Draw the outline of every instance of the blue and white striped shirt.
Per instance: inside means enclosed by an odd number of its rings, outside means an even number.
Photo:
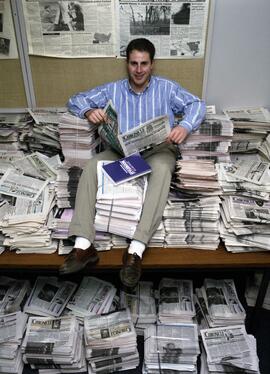
[[[203,120],[205,115],[205,106],[204,102],[184,89],[176,82],[157,76],[152,76],[148,85],[143,92],[139,93],[134,92],[129,83],[128,79],[125,79],[105,84],[73,96],[69,99],[68,106],[69,110],[75,115],[81,118],[85,118],[84,115],[88,110],[96,108],[104,108],[109,100],[111,99],[118,115],[119,131],[123,133],[136,127],[142,123],[159,116],[168,114],[172,128],[175,121],[175,115],[183,113],[183,117],[179,125],[187,129],[188,132],[195,131]]]

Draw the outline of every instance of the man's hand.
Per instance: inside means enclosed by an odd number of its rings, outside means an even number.
[[[185,128],[178,125],[172,129],[166,140],[167,140],[167,142],[178,144],[182,143],[186,138],[188,134],[188,132]]]
[[[85,116],[88,120],[88,121],[97,125],[102,124],[100,123],[106,122],[107,118],[107,117],[103,109],[98,108],[96,109],[92,109],[86,112],[85,115]]]

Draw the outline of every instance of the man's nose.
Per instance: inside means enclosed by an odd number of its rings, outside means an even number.
[[[138,64],[137,67],[136,71],[137,69],[137,72],[141,72],[142,68],[140,64]]]

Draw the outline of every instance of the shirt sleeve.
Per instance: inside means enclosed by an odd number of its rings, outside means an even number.
[[[72,96],[68,101],[67,106],[70,112],[77,116],[81,118],[85,118],[85,113],[91,109],[100,108],[104,108],[108,102],[107,85],[102,85],[84,92],[80,92]]]
[[[175,114],[183,114],[182,120],[177,124],[185,128],[189,133],[197,130],[203,120],[204,120],[206,111],[206,107],[204,102],[196,96],[188,92],[188,91],[177,85],[176,86],[172,93],[171,104],[172,109]]]

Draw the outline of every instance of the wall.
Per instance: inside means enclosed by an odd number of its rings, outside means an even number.
[[[243,106],[256,106],[261,105],[270,108],[270,0],[216,0],[212,37],[212,41],[208,61],[208,73],[205,78],[204,91],[204,98],[208,104],[215,104],[218,111],[224,108]]]

